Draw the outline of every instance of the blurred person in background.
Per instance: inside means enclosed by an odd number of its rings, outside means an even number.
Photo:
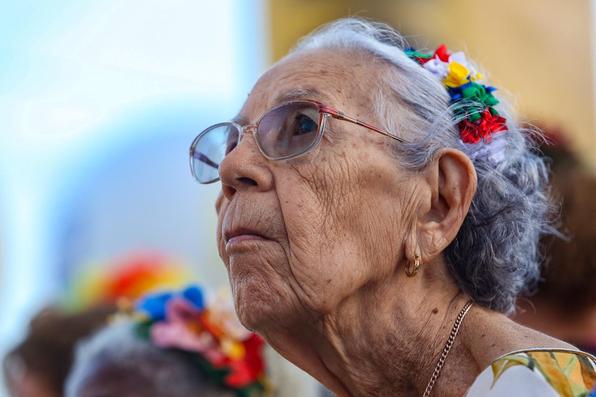
[[[137,334],[133,323],[122,323],[105,328],[78,348],[77,361],[66,396],[71,397],[185,397],[189,396],[206,397],[235,397],[234,393],[221,387],[211,384],[207,376],[201,373],[196,362],[183,353],[171,350],[163,350],[140,338]]]
[[[190,147],[191,171],[200,183],[222,182],[216,206],[219,218],[217,233],[219,251],[229,274],[237,312],[243,324],[259,333],[283,355],[318,379],[339,396],[586,396],[596,384],[596,358],[568,344],[509,320],[519,294],[532,287],[539,277],[539,238],[555,231],[550,225],[546,164],[531,149],[525,129],[519,126],[506,106],[493,95],[495,88],[481,83],[481,75],[463,53],[450,53],[444,45],[429,53],[406,47],[402,36],[387,25],[350,18],[333,22],[303,39],[293,51],[261,76],[234,121],[215,124],[199,134]]]
[[[8,353],[4,361],[5,380],[12,397],[54,397],[63,396],[65,381],[72,365],[76,343],[106,325],[109,316],[116,312],[117,304],[121,301],[135,300],[146,293],[166,288],[179,287],[191,281],[192,275],[186,268],[161,255],[153,253],[135,253],[109,264],[89,267],[75,278],[65,297],[59,304],[43,310],[31,321],[28,333],[22,342]]]
[[[68,380],[66,397],[185,397],[189,396],[218,397],[260,397],[266,395],[263,349],[263,342],[257,335],[246,330],[238,323],[230,305],[217,298],[207,304],[201,288],[192,286],[179,291],[165,292],[145,297],[136,305],[136,310],[124,316],[81,343],[77,350],[76,361]]]
[[[20,344],[7,354],[4,360],[4,373],[9,392],[14,397],[62,397],[66,378],[73,362],[75,346],[78,341],[88,336],[105,325],[108,317],[116,311],[116,307],[112,305],[101,305],[76,313],[67,313],[59,308],[49,308],[42,311],[32,320],[26,337]]]
[[[596,355],[596,175],[580,163],[569,149],[560,143],[554,146],[546,146],[543,150],[548,157],[552,158],[552,180],[553,196],[557,202],[561,201],[561,230],[566,238],[551,236],[545,238],[543,245],[547,261],[544,271],[544,278],[538,286],[536,294],[529,299],[520,299],[518,303],[519,308],[515,319],[521,323],[566,341]]]

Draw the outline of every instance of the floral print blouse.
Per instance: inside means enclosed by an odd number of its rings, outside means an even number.
[[[584,352],[564,349],[531,349],[509,353],[497,359],[478,376],[468,391],[465,397],[596,397],[596,357]]]

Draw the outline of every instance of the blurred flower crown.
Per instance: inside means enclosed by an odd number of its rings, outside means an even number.
[[[163,292],[148,295],[137,302],[135,306],[123,307],[120,316],[131,317],[135,320],[138,335],[149,340],[157,347],[175,349],[189,353],[209,380],[217,385],[233,391],[239,397],[260,397],[266,395],[267,387],[263,355],[264,341],[256,334],[245,329],[239,322],[229,299],[220,294],[207,305],[204,292],[200,287],[193,285],[179,291]]]
[[[111,262],[88,264],[74,277],[63,301],[63,306],[72,311],[80,311],[97,305],[108,304],[115,304],[121,299],[135,301],[146,294],[159,290],[180,289],[197,278],[188,266],[183,265],[164,255],[154,252],[135,252],[127,255]]]
[[[458,125],[461,142],[468,144],[475,144],[480,142],[491,143],[494,134],[503,131],[507,131],[506,119],[499,114],[495,107],[500,102],[492,94],[497,88],[479,83],[482,76],[467,59],[463,52],[450,53],[444,44],[438,47],[434,52],[430,53],[418,51],[413,48],[406,49],[405,54],[415,61],[441,81],[450,96],[450,102],[452,106],[455,120],[459,120]]]

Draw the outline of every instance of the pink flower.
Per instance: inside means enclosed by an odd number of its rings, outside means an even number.
[[[226,358],[219,350],[217,341],[207,332],[199,327],[201,313],[188,302],[180,297],[174,297],[167,303],[166,314],[166,321],[155,323],[151,329],[151,339],[154,344],[161,348],[175,348],[187,351],[196,352],[201,354],[210,362],[214,365],[218,366],[223,364]]]

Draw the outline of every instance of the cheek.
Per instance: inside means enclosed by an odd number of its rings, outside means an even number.
[[[403,216],[400,210],[403,199],[403,189],[388,169],[396,164],[368,161],[366,156],[360,158],[337,154],[334,159],[317,158],[317,168],[294,167],[294,176],[288,175],[279,181],[280,198],[290,244],[290,267],[308,305],[321,312],[332,310],[345,297],[370,281],[382,279],[392,272],[403,254],[402,233],[408,221],[408,216]]]
[[[216,239],[218,251],[219,255],[227,269],[228,266],[228,259],[225,250],[225,243],[222,231],[223,219],[225,215],[227,207],[228,201],[224,199],[218,199],[218,204],[217,208],[218,220],[216,231]]]
[[[293,278],[299,287],[300,296],[303,303],[317,313],[329,313],[348,295],[368,281],[372,263],[374,263],[368,255],[371,250],[366,246],[367,241],[362,235],[339,224],[323,210],[315,207],[310,211],[288,222],[288,231],[291,250],[289,260]],[[353,216],[349,219],[355,220]]]
[[[288,246],[285,228],[281,222],[281,217],[276,197],[259,194],[259,196],[245,196],[243,204],[236,202],[230,203],[225,199],[219,211],[217,236],[219,253],[226,267],[235,303],[236,312],[243,325],[257,331],[264,330],[272,324],[277,326],[292,322],[303,314],[300,310],[299,300],[292,286],[292,277],[288,261]],[[222,234],[223,225],[235,224],[233,219],[256,219],[265,224],[271,239],[247,242],[228,251]]]
[[[363,282],[364,276],[365,250],[360,247],[362,235],[355,235],[346,226],[355,215],[356,205],[349,211],[343,199],[334,200],[326,195],[331,193],[330,189],[322,194],[309,183],[304,183],[303,179],[286,177],[279,187],[281,205],[289,243],[289,265],[291,269],[291,275],[297,286],[297,290],[304,305],[315,312],[322,313],[328,312],[350,292]]]

